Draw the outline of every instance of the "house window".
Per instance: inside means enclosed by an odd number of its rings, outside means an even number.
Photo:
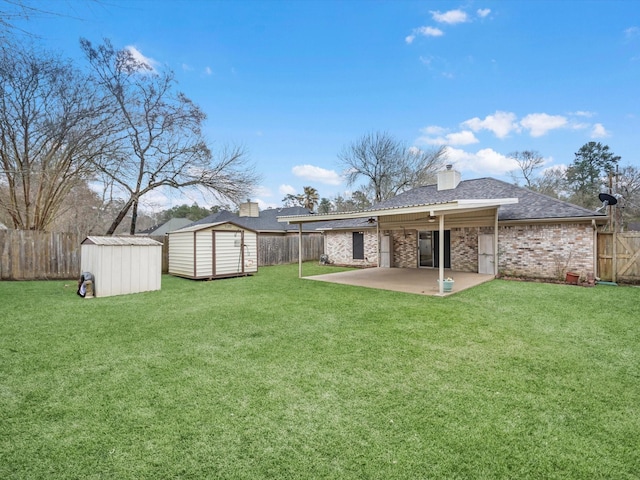
[[[353,232],[353,259],[359,259],[364,260],[364,232]]]

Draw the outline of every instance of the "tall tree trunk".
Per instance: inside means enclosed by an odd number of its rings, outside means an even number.
[[[130,227],[130,235],[135,235],[135,232],[137,220],[138,202],[139,201],[135,200],[132,206],[132,217]]]
[[[133,203],[133,199],[129,199],[129,200],[125,205],[120,211],[117,216],[114,220],[109,228],[106,233],[106,235],[113,235],[115,231],[125,217],[131,207]]]

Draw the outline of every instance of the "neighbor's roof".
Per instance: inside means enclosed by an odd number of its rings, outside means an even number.
[[[130,236],[88,236],[82,241],[82,245],[116,246],[160,246],[163,244],[148,237]]]
[[[282,216],[287,216],[308,215],[312,213],[305,207],[285,207],[271,209],[261,210],[258,217],[251,217],[247,216],[240,217],[235,213],[225,210],[211,215],[190,224],[189,227],[201,224],[207,224],[215,222],[230,221],[242,227],[254,230],[260,233],[275,233],[298,232],[298,226],[279,222],[277,217]],[[309,224],[303,226],[303,231],[315,231],[317,225]]]
[[[154,226],[148,229],[137,232],[137,235],[142,235],[159,236],[164,235],[170,231],[179,229],[192,223],[192,220],[185,218],[172,218],[163,224]]]

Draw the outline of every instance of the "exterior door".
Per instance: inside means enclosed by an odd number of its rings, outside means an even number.
[[[392,250],[391,245],[391,239],[390,235],[384,235],[381,237],[380,260],[380,267],[389,268],[391,267],[391,254]]]
[[[431,231],[420,231],[418,235],[419,263],[419,267],[433,267],[433,237]]]
[[[478,273],[483,274],[495,274],[494,242],[494,234],[480,234],[478,237]]]
[[[428,267],[439,268],[439,231],[420,231],[418,237],[419,261],[419,267]],[[450,230],[444,230],[444,268],[450,268],[451,263]]]

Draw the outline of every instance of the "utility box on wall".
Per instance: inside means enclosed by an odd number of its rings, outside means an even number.
[[[257,232],[229,221],[223,222],[196,225],[175,231],[169,233],[169,274],[192,279],[211,279],[244,276],[250,275],[257,272],[258,268],[257,247],[258,249]]]
[[[149,238],[139,237],[88,236],[81,244],[81,272],[90,272],[93,276],[94,297],[103,297],[157,290],[161,290],[162,250],[162,244]]]

